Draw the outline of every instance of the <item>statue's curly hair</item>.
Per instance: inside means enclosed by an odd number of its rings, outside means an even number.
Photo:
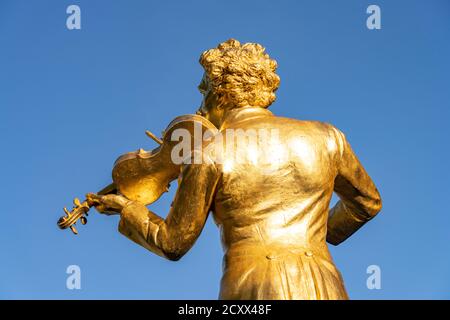
[[[279,76],[275,72],[277,66],[277,62],[269,57],[265,52],[265,48],[259,44],[253,43],[246,43],[242,45],[236,39],[230,39],[220,44],[216,48],[208,50],[202,53],[199,62],[203,67],[209,79],[213,92],[218,95],[221,100],[231,104],[236,107],[251,106],[257,106],[266,108],[272,104],[276,98],[275,93],[279,86],[280,80]]]

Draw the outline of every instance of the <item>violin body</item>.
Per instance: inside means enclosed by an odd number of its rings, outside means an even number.
[[[173,148],[181,141],[173,139],[173,133],[178,129],[185,130],[190,136],[191,151],[195,149],[197,143],[201,143],[204,134],[208,130],[212,135],[219,130],[208,120],[200,115],[184,115],[176,118],[170,123],[164,132],[161,140],[157,138],[150,132],[146,133],[161,145],[150,151],[146,151],[142,149],[122,155],[115,161],[112,172],[112,177],[113,183],[97,193],[101,195],[114,193],[115,194],[120,194],[131,200],[140,202],[146,205],[149,205],[159,199],[164,192],[168,191],[170,184],[173,180],[177,179],[180,173],[182,164],[173,160],[172,154]],[[93,204],[75,199],[74,202],[74,207],[70,213],[65,207],[66,216],[61,217],[58,221],[58,226],[62,229],[70,228],[77,235],[77,231],[74,226],[79,219],[83,225],[87,222],[86,217]]]
[[[122,155],[116,161],[112,173],[114,183],[117,187],[118,192],[131,200],[138,201],[146,205],[150,204],[157,200],[162,194],[168,190],[170,182],[178,178],[181,167],[181,163],[174,163],[171,155],[174,146],[181,141],[172,141],[172,135],[175,130],[180,129],[186,129],[190,134],[191,150],[194,150],[196,141],[201,141],[203,135],[206,130],[217,131],[216,127],[205,118],[198,115],[186,115],[175,118],[168,126],[164,133],[161,146],[149,152],[142,149]],[[196,139],[194,138],[196,126],[200,132],[201,136]]]

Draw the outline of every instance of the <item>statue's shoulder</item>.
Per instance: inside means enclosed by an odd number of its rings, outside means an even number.
[[[283,122],[290,125],[303,130],[310,131],[315,134],[324,133],[322,134],[328,135],[333,134],[337,132],[342,132],[332,124],[327,122],[316,120],[306,120],[293,118],[277,117]]]
[[[284,118],[284,120],[280,120],[285,123],[280,127],[286,128],[290,128],[291,134],[307,137],[313,141],[322,141],[325,145],[330,146],[336,146],[329,149],[342,151],[344,146],[346,143],[346,138],[343,132],[331,123],[323,121],[313,120],[304,120],[292,118]]]
[[[332,124],[328,122],[318,121],[310,121],[312,126],[314,126],[324,134],[329,140],[333,140],[340,144],[342,144],[345,140],[345,136],[343,132],[335,126]]]

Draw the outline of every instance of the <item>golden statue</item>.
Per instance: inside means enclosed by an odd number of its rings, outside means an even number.
[[[275,71],[278,63],[267,55],[262,45],[251,43],[241,44],[233,38],[200,55],[200,62],[205,71],[199,89],[204,98],[197,115],[183,116],[172,121],[161,140],[149,133],[161,146],[150,152],[142,150],[127,154],[118,159],[113,171],[113,184],[98,194],[88,194],[85,202],[76,201],[74,210],[59,221],[60,228],[73,227],[74,222],[85,214],[94,205],[99,212],[120,214],[119,231],[138,244],[167,259],[178,260],[191,248],[200,234],[210,211],[220,230],[224,253],[220,299],[348,299],[342,278],[331,257],[326,242],[337,245],[349,237],[381,210],[381,201],[379,192],[352,150],[343,133],[330,124],[314,121],[304,121],[274,116],[267,108],[273,103],[280,80]],[[193,152],[183,155],[182,163],[167,165],[173,158],[175,143],[170,137],[177,129],[185,128],[194,136],[195,124],[200,124],[201,143],[190,142]],[[146,205],[155,201],[165,189],[168,183],[178,177],[178,189],[167,218],[163,219],[148,209]],[[329,205],[333,192],[340,196],[340,201],[329,211]],[[245,139],[236,139],[235,132],[244,132]],[[209,139],[204,139],[204,132],[209,132]]]

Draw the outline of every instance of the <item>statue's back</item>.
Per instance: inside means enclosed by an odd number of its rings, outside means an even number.
[[[328,124],[276,117],[264,108],[250,115],[244,109],[235,113],[221,131],[227,145],[227,130],[235,133],[240,130],[246,134],[246,140],[235,139],[233,152],[224,152],[221,168],[222,172],[214,202],[214,217],[221,228],[223,244],[225,251],[221,298],[276,299],[296,299],[347,298],[339,273],[333,264],[326,245],[326,234],[329,202],[332,196],[336,168],[335,164],[338,151],[337,140],[332,126]],[[258,140],[256,146],[251,137],[255,133]]]

